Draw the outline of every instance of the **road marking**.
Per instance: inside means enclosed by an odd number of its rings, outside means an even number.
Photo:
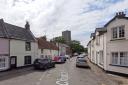
[[[60,73],[60,77],[57,79],[56,84],[59,85],[69,85],[68,80],[69,80],[68,75],[68,73],[63,71]]]
[[[48,72],[44,72],[39,79],[37,83],[36,81],[36,85],[40,85],[41,84],[41,80],[44,78],[47,73]]]

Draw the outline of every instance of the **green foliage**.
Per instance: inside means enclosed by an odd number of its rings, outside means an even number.
[[[87,52],[88,54],[88,49],[87,48],[84,49],[86,54]]]
[[[81,45],[79,41],[73,40],[72,39],[70,46],[72,50],[73,53],[80,53],[85,51],[85,48]]]
[[[53,41],[61,43],[65,43],[65,42],[64,38],[60,36],[61,37],[55,37],[53,40]]]

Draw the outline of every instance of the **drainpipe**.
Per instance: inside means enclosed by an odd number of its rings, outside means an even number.
[[[58,57],[59,55],[59,41],[58,43]]]
[[[10,39],[8,39],[8,43],[9,45],[8,49],[9,49],[8,61],[8,69],[11,69],[11,65],[10,56],[11,58],[10,53]]]

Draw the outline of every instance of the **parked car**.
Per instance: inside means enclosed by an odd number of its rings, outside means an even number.
[[[65,56],[60,56],[61,58],[62,59],[66,62],[67,57]]]
[[[45,59],[41,58],[43,59],[39,58],[41,59],[35,59],[34,64],[34,68],[37,69],[44,69],[45,70],[52,67],[55,67],[55,62],[52,61],[52,59]]]
[[[66,57],[60,56],[55,56],[54,59],[55,62],[58,63],[65,63],[66,61]]]
[[[76,61],[76,67],[89,67],[89,64],[88,66],[87,62],[85,58],[77,58]]]
[[[70,55],[65,55],[66,59],[69,59],[70,57]]]
[[[85,58],[85,56],[84,55],[81,55],[77,56],[77,58]]]

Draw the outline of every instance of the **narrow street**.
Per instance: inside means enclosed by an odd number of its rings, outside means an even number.
[[[107,85],[105,84],[104,84],[101,78],[103,78],[96,75],[90,69],[86,68],[76,68],[75,65],[75,58],[73,58],[69,61],[68,61],[64,64],[58,64],[57,63],[56,68],[54,68],[44,71],[40,71],[34,70],[32,69],[21,72],[12,73],[12,75],[8,74],[10,75],[1,76],[0,74],[1,77],[0,78],[0,85]]]

